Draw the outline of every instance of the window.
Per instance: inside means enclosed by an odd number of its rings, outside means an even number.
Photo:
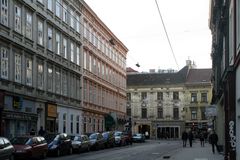
[[[55,45],[56,49],[56,54],[60,55],[60,34],[58,33],[56,33],[56,47]]]
[[[66,24],[67,22],[67,4],[63,2],[63,20]]]
[[[76,117],[76,133],[79,134],[80,133],[79,130],[80,118],[78,114]]]
[[[55,74],[55,82],[56,86],[55,90],[57,94],[60,94],[61,92],[61,75],[59,69],[56,69]]]
[[[53,45],[52,41],[53,43],[53,37],[52,39],[53,34],[52,31],[53,33],[52,28],[53,27],[48,27],[48,40],[47,38],[48,45],[48,49],[52,51],[52,46],[53,48],[52,43]]]
[[[207,102],[207,93],[201,93],[201,102]]]
[[[61,14],[61,4],[60,0],[56,0],[56,7],[55,12],[56,16],[60,18]]]
[[[71,114],[70,118],[71,117],[70,121],[71,119],[70,126],[70,131],[72,135],[73,133],[73,121],[74,117],[73,119],[74,116]]]
[[[20,34],[21,32],[21,8],[17,5],[15,5],[15,31],[19,32]]]
[[[84,21],[84,22],[83,26],[84,24],[83,33],[84,31],[83,35],[84,33],[84,38],[87,38],[87,22]]]
[[[197,111],[196,110],[192,110],[191,113],[191,118],[192,120],[196,120],[197,118]]]
[[[67,58],[67,42],[66,38],[63,38],[63,57],[66,58]]]
[[[63,133],[66,133],[66,124],[67,116],[65,112],[63,115]]]
[[[89,55],[89,70],[91,73],[92,69],[92,57],[93,56]]]
[[[43,45],[43,22],[39,20],[38,21],[38,44]]]
[[[43,89],[43,82],[44,78],[43,71],[43,64],[40,64],[39,62],[38,67],[38,80],[37,78],[38,83],[38,87],[39,89]]]
[[[73,61],[74,63],[74,45],[71,41],[70,48],[70,52],[71,58],[70,58],[72,63]]]
[[[31,14],[28,12],[26,12],[26,26],[25,30],[26,30],[25,32],[25,36],[30,39],[32,39],[32,14]]]
[[[129,107],[127,107],[127,111],[125,112],[127,112],[127,116],[131,116],[131,108]]]
[[[21,83],[21,68],[22,70],[21,65],[22,67],[21,60],[21,55],[16,53],[15,54],[15,81]]]
[[[74,21],[74,12],[71,8],[70,11],[70,26],[73,28],[75,28],[74,23],[75,19]]]
[[[158,107],[157,110],[157,117],[159,118],[163,118],[163,108],[162,107]]]
[[[147,98],[147,92],[141,92],[141,100],[146,100]]]
[[[191,93],[191,102],[197,102],[197,93]]]
[[[127,93],[127,101],[131,101],[131,93]]]
[[[7,48],[3,47],[1,47],[1,53],[0,57],[1,63],[1,78],[6,79],[8,79],[8,52]]]
[[[28,58],[26,60],[26,84],[30,86],[32,85],[32,60]]]
[[[179,108],[173,108],[173,118],[175,119],[179,119]]]
[[[163,92],[157,92],[157,100],[163,100]]]
[[[80,48],[78,46],[76,49],[76,53],[77,65],[80,65]]]
[[[87,119],[88,118],[84,117],[84,121],[83,132],[86,133],[87,132],[86,128],[87,130]]]
[[[79,34],[80,32],[80,17],[77,13],[76,18],[76,30]]]
[[[179,92],[173,92],[173,100],[179,100]]]
[[[8,26],[8,0],[1,0],[1,23],[6,26]]]
[[[51,67],[49,65],[48,70],[48,75],[47,73],[48,77],[47,80],[47,84],[48,88],[47,86],[48,91],[52,91],[53,89],[53,71]]]
[[[47,10],[48,8],[51,12],[53,9],[53,1],[51,0],[47,0]]]
[[[229,65],[233,65],[234,61],[234,12],[233,5],[233,1],[229,2],[231,3],[229,9],[229,33],[228,31],[229,35]]]
[[[67,96],[67,75],[66,71],[63,71],[62,76],[62,86],[63,84],[62,89],[62,94],[65,96]]]
[[[147,108],[142,108],[142,118],[147,118]]]
[[[201,116],[202,120],[206,120],[206,115],[205,114],[206,110],[204,106],[202,109],[201,107]]]

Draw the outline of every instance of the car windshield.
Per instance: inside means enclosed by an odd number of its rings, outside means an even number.
[[[91,139],[97,139],[97,134],[92,134],[88,137]]]
[[[73,140],[74,141],[81,141],[81,137],[79,136],[75,136]]]
[[[102,134],[104,138],[108,138],[108,133],[106,132]]]
[[[132,136],[141,137],[141,134],[135,134]]]
[[[120,132],[115,132],[114,135],[117,136],[121,136],[123,134]]]
[[[11,142],[13,145],[30,145],[32,143],[31,138],[25,137],[16,137],[12,139]]]

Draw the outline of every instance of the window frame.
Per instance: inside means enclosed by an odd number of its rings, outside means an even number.
[[[22,71],[21,73],[22,69],[22,55],[18,53],[15,52],[15,57],[14,55],[15,59],[15,82],[21,83],[22,79]]]
[[[38,79],[37,88],[39,89],[43,89],[44,79],[44,71],[43,64],[42,63],[38,63],[37,68],[37,72],[38,76],[37,81]]]
[[[22,32],[22,21],[21,23],[22,19],[21,16],[22,18],[22,7],[21,9],[20,5],[16,4],[14,6],[14,23],[15,21],[14,26],[14,30],[19,33],[21,34]],[[17,11],[18,10],[20,11]]]
[[[53,51],[53,27],[49,25],[48,27],[47,34],[47,49],[51,51]]]
[[[9,73],[8,68],[9,70],[9,50],[5,47],[1,47],[1,54],[0,52],[1,56],[0,54],[1,66],[1,78],[6,79],[8,79]]]
[[[38,34],[37,33],[38,39],[38,44],[43,46],[44,44],[43,45],[44,36],[43,32],[44,28],[44,25],[42,20],[38,19],[38,30],[37,28]]]
[[[59,32],[56,32],[55,35],[55,45],[56,43],[55,48],[55,53],[58,55],[60,55],[61,51],[60,53],[61,49],[61,44],[60,46],[61,42],[61,36]]]
[[[8,24],[9,20],[7,19],[9,19],[8,15],[9,17],[8,10],[9,12],[8,5],[9,7],[8,2],[10,0],[1,0],[1,11],[0,9],[1,19],[1,24],[6,25],[4,26],[8,26]],[[4,5],[2,2],[5,2]]]
[[[32,80],[33,76],[33,62],[31,58],[26,58],[26,85],[31,86],[32,86],[32,82],[33,78]]]
[[[33,24],[32,26],[33,17],[32,14],[28,11],[26,11],[26,19],[25,32],[25,36],[30,39],[32,39],[32,30],[33,32],[32,28]]]

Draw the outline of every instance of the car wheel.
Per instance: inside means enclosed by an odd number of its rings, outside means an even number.
[[[61,150],[57,149],[57,157],[61,156],[60,155],[60,151]]]
[[[43,152],[42,159],[45,159],[47,156],[47,152]]]
[[[70,147],[69,152],[70,156],[73,152],[73,151],[72,147]]]
[[[12,155],[10,155],[9,158],[9,160],[14,160],[14,156]]]

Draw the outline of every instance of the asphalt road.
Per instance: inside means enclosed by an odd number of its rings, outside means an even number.
[[[93,151],[85,153],[76,154],[68,155],[60,157],[50,157],[46,159],[57,160],[157,160],[168,159],[168,156],[170,156],[179,149],[183,147],[181,141],[154,141],[150,140],[152,141],[147,141],[144,143],[139,143],[137,144],[135,143],[131,146],[115,147],[110,149],[106,149],[98,151]]]

